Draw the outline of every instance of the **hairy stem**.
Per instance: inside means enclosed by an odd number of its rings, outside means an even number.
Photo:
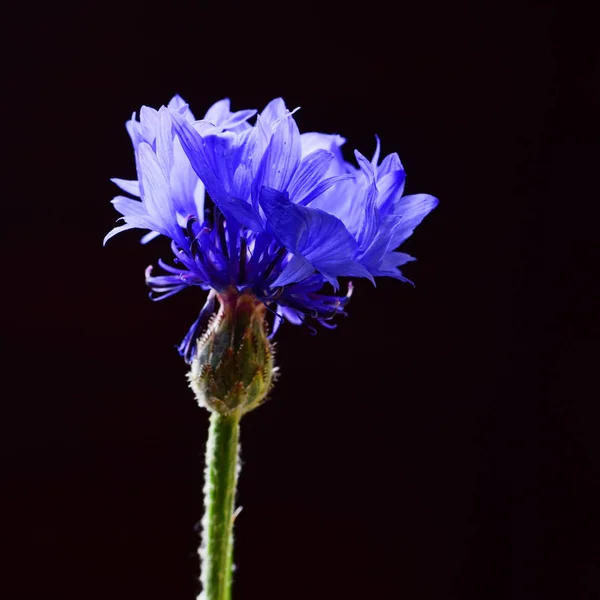
[[[202,570],[203,600],[231,600],[231,591],[233,540],[233,512],[238,469],[239,429],[239,415],[223,416],[213,411],[210,420],[210,427],[206,453],[205,488],[205,512],[203,520],[203,538],[200,553],[202,561]]]

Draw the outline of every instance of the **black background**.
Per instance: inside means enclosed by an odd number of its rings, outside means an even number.
[[[404,270],[417,288],[394,281],[358,282],[345,320],[313,337],[304,329],[284,325],[277,337],[277,355],[282,374],[269,402],[242,422],[243,464],[238,502],[244,508],[236,523],[236,598],[477,599],[600,598],[600,425],[594,381],[594,238],[596,227],[587,203],[597,197],[599,69],[593,17],[568,6],[539,2],[241,3],[223,1],[188,4],[82,2],[41,7],[23,5],[6,17],[3,138],[2,260],[3,397],[1,404],[1,495],[2,585],[5,599],[193,599],[198,591],[197,547],[207,418],[185,385],[185,366],[174,349],[196,314],[204,295],[193,289],[159,304],[147,300],[142,270],[169,251],[160,241],[142,248],[135,233],[122,234],[102,248],[102,239],[118,216],[108,201],[118,193],[109,177],[135,178],[134,161],[123,122],[144,103],[157,108],[179,92],[199,117],[215,100],[230,96],[234,109],[260,108],[279,94],[293,107],[301,130],[339,133],[347,137],[346,156],[356,147],[370,157],[377,132],[386,154],[397,150],[408,172],[407,193],[433,193],[441,202],[403,248],[419,259]]]

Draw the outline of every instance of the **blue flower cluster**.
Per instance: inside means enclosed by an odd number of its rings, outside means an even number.
[[[273,334],[283,317],[295,325],[312,319],[329,328],[331,318],[342,312],[350,294],[338,295],[338,277],[391,277],[408,282],[398,268],[414,258],[396,250],[437,203],[437,198],[424,194],[404,196],[405,172],[396,152],[381,160],[379,139],[371,161],[355,150],[358,167],[346,162],[341,153],[344,137],[319,133],[300,133],[293,115],[280,97],[270,102],[251,125],[248,120],[257,115],[255,109],[231,112],[228,98],[215,103],[200,121],[195,119],[187,104],[178,95],[158,111],[143,105],[138,122],[135,113],[126,125],[134,147],[138,180],[112,179],[129,196],[118,196],[111,201],[124,220],[106,236],[105,241],[121,231],[134,228],[150,230],[142,239],[143,244],[161,234],[172,240],[174,266],[158,260],[165,274],[153,275],[150,267],[145,275],[154,299],[163,299],[193,285],[210,291],[206,304],[178,350],[190,362],[193,357],[197,339],[213,309],[214,298],[232,289],[250,292],[276,315]],[[324,285],[331,284],[334,293],[323,293]]]

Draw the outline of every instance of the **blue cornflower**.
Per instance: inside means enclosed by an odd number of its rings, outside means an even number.
[[[105,240],[122,231],[133,228],[147,229],[143,244],[161,234],[170,239],[175,265],[158,260],[165,274],[154,276],[150,266],[145,275],[153,299],[163,299],[191,285],[210,291],[205,306],[180,346],[179,351],[190,363],[196,351],[196,342],[214,309],[215,296],[226,296],[229,290],[250,294],[276,314],[273,327],[274,334],[282,318],[299,325],[310,318],[329,328],[331,317],[342,313],[351,293],[339,295],[338,277],[366,277],[387,276],[407,281],[398,268],[414,258],[396,250],[437,203],[437,199],[427,194],[403,196],[405,173],[397,154],[388,155],[379,165],[380,141],[371,161],[355,150],[358,168],[342,159],[343,137],[312,132],[300,134],[293,115],[280,98],[271,101],[251,125],[248,120],[257,113],[253,110],[231,112],[228,99],[213,104],[202,120],[196,121],[187,104],[178,95],[157,111],[144,105],[137,121],[135,113],[126,126],[134,146],[138,180],[112,179],[123,191],[140,199],[118,196],[112,201],[125,222],[108,233]],[[327,282],[333,287],[334,294],[322,292]]]

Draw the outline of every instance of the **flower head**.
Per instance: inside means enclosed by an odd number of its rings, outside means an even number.
[[[340,295],[338,277],[363,277],[373,281],[379,275],[407,281],[398,267],[414,259],[407,254],[395,251],[439,201],[427,194],[404,196],[405,172],[396,153],[389,155],[380,162],[380,142],[371,161],[355,150],[357,167],[345,161],[340,150],[345,140],[339,136],[311,132],[300,134],[293,114],[280,98],[271,101],[251,125],[248,120],[257,114],[254,110],[231,112],[229,100],[222,100],[213,105],[202,119],[196,121],[187,104],[177,95],[158,111],[144,106],[137,121],[135,113],[126,126],[134,147],[138,180],[112,179],[128,196],[117,196],[112,202],[125,221],[106,236],[105,241],[121,231],[134,228],[149,230],[142,240],[144,244],[160,234],[172,240],[173,264],[158,260],[165,273],[155,276],[150,266],[145,274],[153,299],[163,299],[193,285],[211,291],[202,311],[178,350],[190,363],[197,351],[197,341],[213,311],[214,294],[222,298],[232,290],[257,298],[275,315],[273,334],[283,318],[296,325],[312,319],[328,328],[334,315],[343,313],[351,292]],[[322,291],[328,283],[333,287],[333,294]]]

